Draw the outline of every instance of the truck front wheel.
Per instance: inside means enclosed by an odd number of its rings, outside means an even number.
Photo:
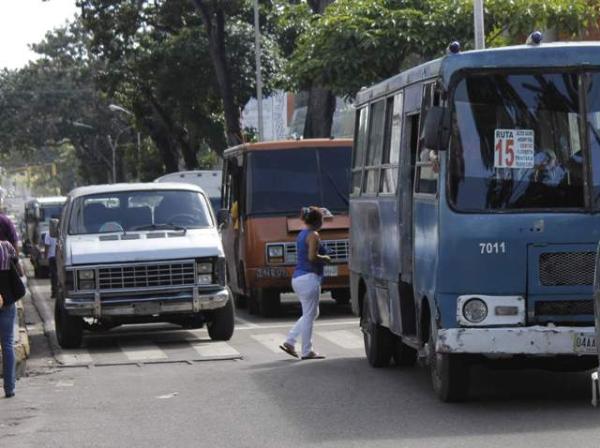
[[[233,334],[234,330],[235,313],[231,297],[224,307],[216,309],[210,312],[210,316],[208,317],[207,328],[209,336],[212,340],[223,341],[229,340]]]
[[[80,347],[82,342],[83,334],[83,322],[82,318],[74,316],[69,316],[64,307],[64,303],[62,298],[58,297],[55,303],[55,327],[57,339],[60,346],[67,349]]]

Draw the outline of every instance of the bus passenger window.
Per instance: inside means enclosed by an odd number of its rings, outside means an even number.
[[[385,101],[381,100],[371,106],[371,122],[369,128],[369,135],[368,148],[365,165],[365,175],[363,179],[363,193],[377,193],[378,189],[378,179],[383,149],[384,139],[385,109]]]
[[[438,154],[434,151],[424,149],[420,155],[420,162],[417,168],[417,182],[415,188],[415,193],[436,195],[437,191],[437,187],[439,174],[439,165]]]
[[[388,102],[386,110],[386,124],[385,137],[380,184],[380,193],[385,194],[393,194],[396,192],[398,180],[398,166],[400,158],[400,150],[402,130],[403,96],[401,92],[392,97],[388,98]]]
[[[358,111],[355,129],[355,139],[352,170],[352,190],[351,194],[356,195],[360,194],[362,179],[362,171],[364,163],[364,159],[366,150],[367,139],[368,107],[363,107]]]

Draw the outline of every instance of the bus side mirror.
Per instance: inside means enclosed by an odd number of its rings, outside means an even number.
[[[439,106],[433,106],[428,110],[422,129],[422,143],[424,148],[436,151],[442,151],[446,149],[447,141],[446,114],[447,109]]]
[[[51,237],[54,238],[58,238],[59,234],[59,219],[54,218],[50,220],[49,225],[49,232]]]
[[[230,219],[230,214],[228,209],[219,209],[217,213],[217,222],[219,226],[227,225]]]

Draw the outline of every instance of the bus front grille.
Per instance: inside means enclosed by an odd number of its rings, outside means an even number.
[[[542,286],[567,286],[592,285],[594,280],[595,258],[595,252],[547,252],[541,254],[539,258],[539,278]]]
[[[585,315],[592,315],[594,312],[593,300],[557,300],[553,301],[535,301],[535,316],[562,316]]]

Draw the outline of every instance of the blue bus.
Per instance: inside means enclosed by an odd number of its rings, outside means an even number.
[[[368,361],[374,368],[394,363],[409,367],[418,359],[430,366],[433,389],[444,402],[468,399],[470,365],[479,362],[497,362],[553,369],[587,369],[596,365],[592,291],[595,251],[600,235],[600,43],[582,43],[535,44],[466,52],[449,52],[445,57],[414,67],[357,94],[350,209],[351,223],[350,285],[353,310],[359,317]]]

